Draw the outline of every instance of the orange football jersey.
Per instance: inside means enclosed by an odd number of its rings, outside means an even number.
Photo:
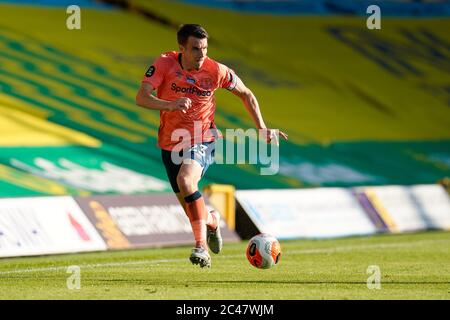
[[[157,92],[157,97],[164,100],[172,101],[182,97],[190,98],[192,102],[191,106],[184,114],[181,110],[173,111],[160,110],[160,124],[158,136],[158,144],[161,149],[170,150],[189,147],[195,143],[214,141],[216,136],[215,131],[209,129],[215,129],[214,118],[215,106],[214,93],[217,88],[224,88],[232,91],[236,85],[237,78],[233,71],[224,65],[206,57],[202,66],[199,70],[188,71],[183,69],[181,63],[181,53],[173,51],[163,54],[155,60],[153,64],[146,73],[142,81],[150,84]]]

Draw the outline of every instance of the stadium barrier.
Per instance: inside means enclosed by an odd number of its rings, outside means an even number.
[[[365,235],[374,234],[377,230],[349,189],[341,188],[317,188],[315,189],[292,189],[270,190],[248,190],[236,192],[236,199],[259,232],[269,233],[280,239],[309,238],[327,238],[356,235]]]
[[[207,200],[208,210],[213,209],[212,203],[218,205],[217,209],[225,216],[221,226],[225,243],[249,238],[260,232],[269,233],[282,240],[300,238],[331,238],[349,236],[368,235],[387,232],[396,233],[436,229],[450,230],[450,198],[441,185],[390,186],[343,188],[240,190],[235,192],[232,186],[213,185],[205,188],[211,201]],[[0,257],[25,256],[148,247],[157,247],[192,244],[191,227],[185,214],[174,195],[170,193],[146,195],[109,195],[82,197],[59,196],[51,197],[0,198]],[[234,221],[236,230],[230,230],[225,221]],[[236,216],[231,211],[235,204]]]
[[[450,195],[450,178],[448,177],[446,177],[442,179],[439,182],[444,188],[449,195]]]
[[[174,194],[169,193],[149,195],[80,197],[76,197],[75,199],[93,225],[95,225],[100,234],[111,249],[180,245],[192,244],[193,239],[191,226],[187,217]],[[239,240],[236,234],[228,229],[224,220],[221,225],[224,241],[235,241]],[[209,210],[213,209],[208,203],[207,205]]]
[[[412,186],[387,186],[377,187],[355,188],[356,193],[364,193],[386,225],[389,232],[395,233],[426,230],[433,229],[450,230],[450,202],[449,197],[442,186],[438,185],[416,185]]]
[[[26,256],[92,251],[105,251],[107,246],[94,227],[89,221],[72,197],[66,196],[56,197],[36,197],[0,199],[0,257]]]
[[[207,196],[209,201],[214,207],[217,210],[221,213],[225,220],[230,230],[235,230],[235,219],[236,214],[235,203],[235,187],[231,185],[215,184],[210,184],[203,189],[205,196]]]
[[[193,237],[190,223],[176,197],[171,193],[163,193],[148,195],[112,195],[81,197],[73,197],[67,196],[53,197],[6,198],[0,199],[0,257],[69,253],[88,251],[103,251],[107,250],[149,247],[160,247],[193,244]],[[226,223],[222,220],[221,230],[224,242],[232,242],[240,240],[235,232],[228,229]],[[208,210],[214,209],[207,203]]]
[[[410,232],[434,229],[443,230],[450,230],[450,199],[441,185],[416,185],[412,186],[391,186],[344,188],[332,188],[269,190],[242,190],[236,192],[237,207],[236,218],[236,231],[242,238],[247,239],[259,232],[269,233],[280,239],[311,238],[324,238],[365,235],[387,232],[391,233]]]

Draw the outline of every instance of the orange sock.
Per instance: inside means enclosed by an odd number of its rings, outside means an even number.
[[[207,248],[206,237],[206,225],[208,218],[208,213],[205,206],[204,200],[199,191],[197,191],[192,194],[186,197],[185,196],[186,209],[192,228],[197,247],[200,246]]]
[[[204,220],[197,220],[195,221],[191,221],[192,231],[193,229],[195,239],[196,247],[200,247],[207,248],[206,239],[206,224]]]

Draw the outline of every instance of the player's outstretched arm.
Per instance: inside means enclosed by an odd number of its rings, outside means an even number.
[[[250,89],[245,86],[241,79],[237,78],[236,86],[231,92],[240,97],[258,129],[264,129],[262,133],[267,142],[269,142],[274,138],[278,146],[278,132],[281,137],[286,140],[288,139],[288,135],[280,130],[276,129],[268,129],[265,124],[259,107],[259,104],[255,96]]]
[[[183,97],[178,99],[174,101],[167,101],[156,97],[152,95],[154,89],[149,83],[143,82],[136,96],[136,104],[141,107],[157,110],[178,111],[186,112],[191,106],[191,99]]]

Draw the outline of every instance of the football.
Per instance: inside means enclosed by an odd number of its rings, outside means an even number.
[[[263,233],[257,235],[250,239],[247,247],[246,254],[248,260],[251,264],[257,268],[264,269],[268,269],[274,266],[279,262],[281,255],[281,249],[279,241],[273,236],[268,234]]]

